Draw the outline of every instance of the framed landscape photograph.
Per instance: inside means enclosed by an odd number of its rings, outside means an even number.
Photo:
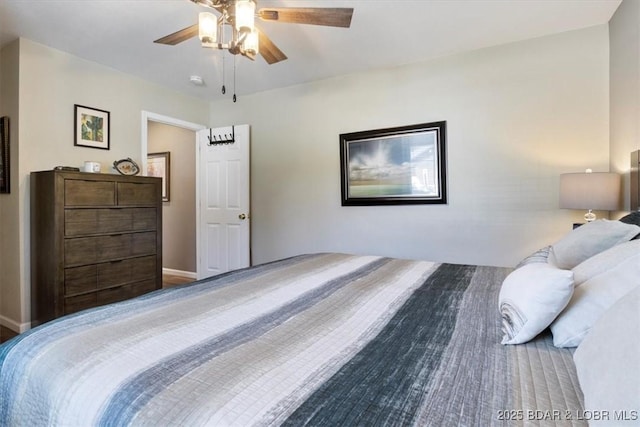
[[[162,200],[166,202],[170,201],[170,152],[159,152],[155,153],[149,153],[147,156],[147,176],[150,176],[162,178]]]
[[[400,127],[340,134],[341,184],[342,206],[417,204],[447,204],[446,181],[446,121]]]
[[[75,104],[74,107],[75,114],[74,115],[74,145],[78,146],[109,150],[110,148],[110,112],[80,105]]]
[[[9,117],[5,116],[0,118],[0,193],[10,193],[10,167],[9,124]]]

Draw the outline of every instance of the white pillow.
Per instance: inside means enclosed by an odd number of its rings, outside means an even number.
[[[581,263],[573,269],[575,286],[579,286],[584,282],[597,275],[614,268],[629,257],[637,256],[640,252],[640,240],[633,240],[628,242],[622,243],[606,250],[588,259]]]
[[[636,422],[628,425],[637,425],[640,406],[640,338],[640,286],[621,298],[603,314],[574,353],[574,359],[579,382],[584,395],[585,411],[609,411],[610,421],[601,423],[612,425],[627,425],[619,420],[621,416],[633,417],[635,412]],[[598,420],[589,420],[590,426]]]
[[[556,317],[568,303],[573,292],[573,272],[556,268],[549,264],[543,263],[532,263],[515,270],[507,276],[502,285],[499,296],[499,310],[501,315],[504,335],[501,344],[517,344],[529,341],[545,329]]]
[[[556,347],[577,347],[601,315],[621,297],[640,285],[640,252],[628,258],[613,268],[599,274],[576,287],[573,296],[565,309],[551,325],[551,330],[553,334],[553,342]]]
[[[607,249],[616,245],[630,240],[640,232],[640,227],[633,224],[628,224],[618,221],[611,221],[602,219],[587,223],[573,230],[560,240],[552,245],[552,255],[550,258],[557,267],[564,269],[571,269],[587,259]]]

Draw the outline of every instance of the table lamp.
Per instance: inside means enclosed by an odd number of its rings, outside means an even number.
[[[560,208],[573,209],[586,209],[589,211],[583,216],[587,222],[595,221],[596,216],[591,210],[604,210],[608,211],[615,210],[619,207],[621,182],[619,175],[615,173],[601,172],[593,172],[588,168],[585,173],[569,173],[560,175]]]

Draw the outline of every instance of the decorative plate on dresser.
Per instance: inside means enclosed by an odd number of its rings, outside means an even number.
[[[136,175],[140,172],[140,168],[137,163],[130,158],[114,161],[113,166],[120,174],[125,175],[131,176]]]
[[[160,178],[60,171],[31,172],[31,293],[32,327],[61,316],[81,310],[131,298],[162,287],[162,216],[161,183]]]

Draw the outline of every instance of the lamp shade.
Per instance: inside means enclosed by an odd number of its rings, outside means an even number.
[[[569,173],[560,175],[560,208],[575,209],[604,210],[610,211],[618,208],[620,203],[620,193],[621,183],[620,176],[615,173],[591,172],[585,173]]]

